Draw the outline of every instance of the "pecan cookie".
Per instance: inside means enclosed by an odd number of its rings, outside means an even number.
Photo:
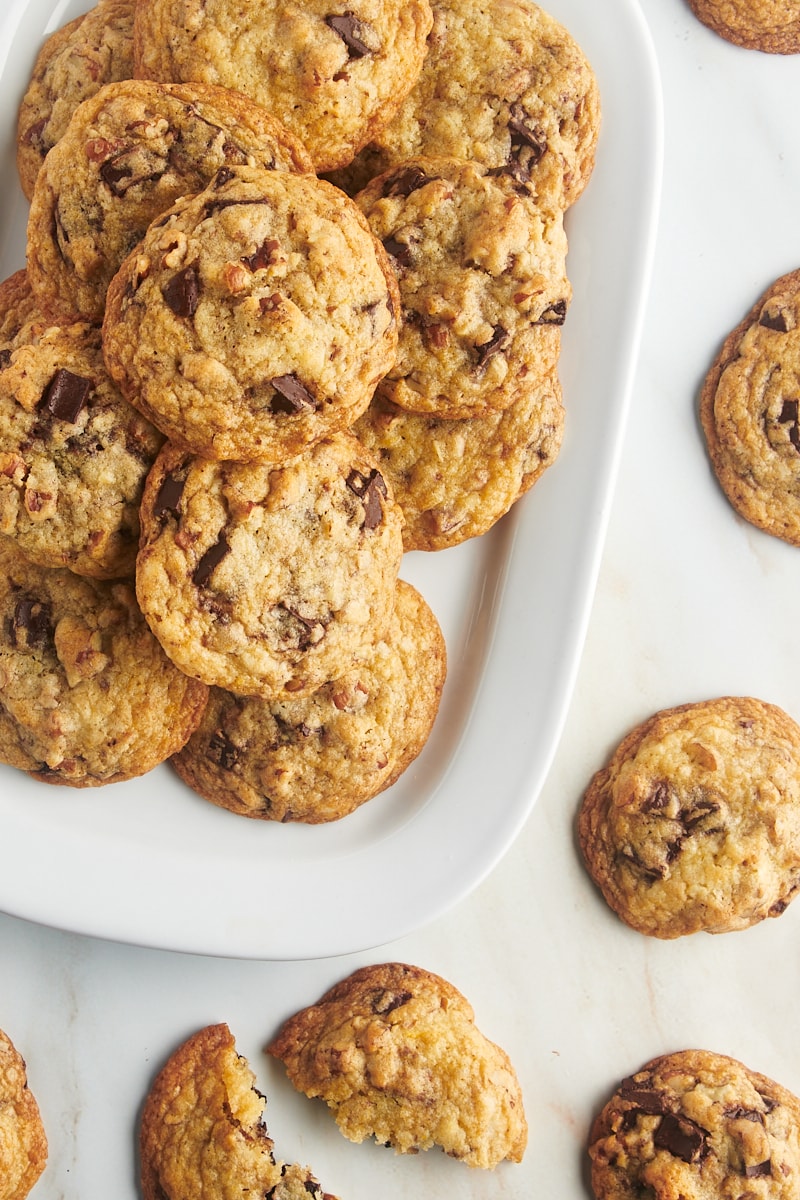
[[[28,1086],[25,1062],[7,1035],[0,1029],[0,1200],[24,1200],[44,1171],[48,1154],[48,1145],[38,1105]]]
[[[541,177],[535,198],[519,196],[510,177],[494,175],[473,162],[438,157],[410,159],[373,180],[355,199],[390,257],[398,277],[402,316],[397,359],[378,386],[379,393],[407,410],[449,418],[465,418],[501,410],[514,401],[529,380],[537,380],[554,368],[572,289],[566,275],[567,242],[556,184]]]
[[[98,0],[92,9],[51,33],[41,47],[18,111],[17,126],[17,166],[21,184],[27,198],[31,199],[41,165],[48,152],[64,133],[75,110],[82,101],[91,97],[105,84],[128,79],[133,75],[133,0]]]
[[[579,843],[587,868],[611,908],[631,927],[651,936],[672,938],[700,931],[720,933],[741,929],[783,913],[800,886],[800,728],[781,708],[750,697],[724,697],[663,710],[632,730],[617,747],[608,764],[594,775],[584,796],[578,819]]]
[[[183,200],[152,226],[140,246],[126,260],[110,287],[104,327],[105,361],[130,400],[172,440],[210,458],[285,460],[324,435],[348,427],[366,409],[376,383],[394,361],[397,344],[397,285],[387,257],[357,206],[334,187],[314,177],[249,168],[223,169],[205,191]]]
[[[138,244],[150,223],[182,196],[199,191],[225,166],[241,164],[277,171],[306,171],[310,165],[304,151],[273,117],[243,96],[224,89],[198,85],[170,85],[146,81],[126,80],[106,85],[79,106],[39,172],[33,192],[27,232],[28,266],[32,286],[43,305],[55,311],[101,321],[108,285],[127,254]]]
[[[387,632],[402,552],[401,514],[372,458],[352,435],[344,433],[322,441],[280,467],[200,459],[168,443],[149,474],[141,508],[142,535],[136,578],[140,606],[157,638],[176,665],[205,682],[241,694],[271,698],[305,695],[347,671],[354,655],[363,653]]]
[[[646,1196],[655,1200],[719,1200],[723,1197],[795,1200],[800,1192],[800,1100],[783,1086],[725,1055],[695,1048],[657,1057],[621,1082],[592,1125],[588,1145],[593,1193],[598,1200],[634,1200]]]
[[[266,1050],[282,1061],[294,1086],[306,1095],[325,1099],[343,1135],[356,1143],[372,1137],[404,1154],[439,1146],[448,1154],[474,1167],[492,1169],[505,1159],[519,1163],[527,1145],[527,1126],[519,1081],[506,1053],[477,1030],[471,1005],[453,985],[427,970],[400,963],[387,963],[361,968],[328,991],[318,1002],[292,1016]]]
[[[429,0],[348,0],[347,4],[318,0],[263,0],[258,5],[244,6],[232,0],[139,0],[134,27],[135,72],[139,77],[164,80],[196,80],[225,86],[249,95],[276,115],[307,148],[317,171],[329,170],[345,164],[389,120],[419,76],[432,20]]]
[[[0,309],[5,299],[12,299],[12,312],[0,320],[0,533],[13,539],[28,558],[45,566],[66,566],[78,574],[107,579],[134,575],[139,532],[139,509],[145,478],[163,442],[163,436],[123,398],[104,366],[100,327],[85,322],[56,326],[24,298],[31,295],[23,271],[17,280],[0,289]],[[6,325],[12,338],[4,338],[1,325]]]
[[[205,799],[240,815],[270,820],[318,823],[340,819],[392,784],[421,752],[435,720],[446,673],[446,648],[438,622],[425,601],[409,583],[398,581],[393,613],[386,634],[337,680],[324,685],[306,698],[270,702],[213,688],[201,725],[172,762],[180,777]]]
[[[800,376],[800,271],[794,271],[776,280],[725,340],[704,381],[700,399],[700,417],[713,470],[730,503],[745,520],[768,533],[794,545],[800,545],[800,402],[797,395]]]
[[[140,776],[178,750],[196,726],[208,698],[205,686],[185,676],[166,658],[138,610],[132,585],[126,582],[102,582],[79,577],[68,570],[40,567],[25,560],[10,540],[0,542],[0,750],[0,760],[45,782],[86,787]]]
[[[235,1196],[268,1197],[281,1200],[336,1200],[323,1190],[308,1168],[275,1159],[273,1142],[264,1124],[265,1098],[256,1090],[254,1073],[239,1053],[227,1024],[204,1027],[184,1042],[170,1057],[157,1076],[145,1100],[140,1123],[140,1174],[143,1200],[226,1200]]]
[[[800,14],[795,0],[688,0],[691,8],[700,21],[725,40],[742,47],[775,54],[794,54],[800,52]]]

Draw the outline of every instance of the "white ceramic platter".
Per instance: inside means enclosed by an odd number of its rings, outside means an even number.
[[[378,946],[413,930],[452,906],[483,879],[512,843],[537,798],[558,742],[572,690],[591,605],[629,400],[650,271],[659,195],[662,141],[660,91],[649,36],[635,0],[552,0],[546,6],[578,40],[597,72],[604,114],[596,168],[587,190],[567,216],[574,298],[564,331],[561,371],[568,422],[561,456],[540,482],[490,534],[447,552],[406,555],[401,574],[419,588],[438,616],[448,644],[449,674],[436,727],[421,757],[394,787],[341,822],[320,827],[275,824],[236,817],[195,797],[165,765],[137,781],[82,791],[40,784],[0,766],[0,828],[4,864],[0,879],[0,909],[44,924],[129,943],[222,956],[284,960],[336,955]],[[0,215],[0,279],[23,265],[27,206],[16,181],[13,144],[16,108],[43,37],[88,7],[85,0],[26,0],[12,4],[0,23],[0,101],[4,190]]]

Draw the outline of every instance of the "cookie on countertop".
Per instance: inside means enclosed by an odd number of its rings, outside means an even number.
[[[256,1079],[246,1059],[238,1052],[228,1025],[218,1024],[198,1030],[172,1054],[154,1080],[143,1105],[139,1129],[140,1173],[143,1200],[226,1200],[237,1195],[286,1200],[332,1200],[306,1167],[277,1160],[264,1120],[266,1101],[256,1088]]]
[[[795,0],[688,0],[691,8],[700,21],[725,40],[741,47],[776,54],[794,54],[800,52],[800,14]]]
[[[315,177],[251,168],[223,169],[205,190],[180,202],[150,228],[143,242],[126,260],[110,287],[103,334],[107,365],[129,399],[173,441],[210,458],[284,461],[321,437],[349,426],[367,408],[376,383],[395,360],[397,344],[397,284],[387,256],[357,206],[337,189]]]
[[[622,1081],[594,1121],[588,1138],[592,1189],[597,1200],[638,1200],[645,1195],[655,1200],[720,1200],[724,1197],[795,1200],[800,1192],[800,1100],[787,1089],[730,1057],[705,1049],[690,1049],[659,1056]]]
[[[407,410],[449,418],[466,418],[502,410],[512,403],[529,381],[538,380],[554,368],[560,350],[560,333],[572,294],[566,271],[567,241],[559,199],[560,176],[540,174],[533,195],[520,196],[511,177],[493,174],[475,163],[453,158],[418,157],[405,161],[374,179],[355,199],[390,257],[398,279],[402,315],[397,360],[378,385],[378,393]]]
[[[12,538],[28,558],[44,566],[67,567],[78,574],[107,579],[134,575],[139,533],[139,509],[145,478],[164,440],[162,435],[124,399],[105,368],[99,326],[83,322],[61,326],[53,324],[38,309],[23,273],[0,289],[0,322],[14,336],[6,340],[0,327],[0,534]],[[6,314],[1,308],[7,298],[13,310]]]
[[[438,622],[423,598],[411,585],[399,579],[391,621],[385,636],[338,679],[323,686],[306,698],[269,702],[212,688],[202,723],[172,762],[180,777],[204,798],[239,815],[278,821],[297,821],[313,824],[338,820],[393,784],[423,749],[435,720],[446,673],[446,648]]]
[[[229,87],[251,96],[278,117],[307,148],[317,171],[331,170],[350,161],[357,150],[384,127],[418,78],[426,52],[432,17],[428,0],[355,0],[333,4],[326,0],[307,0],[302,5],[285,0],[265,0],[249,8],[230,0],[138,0],[134,31],[135,70],[138,77],[165,80],[197,80]]]
[[[47,1139],[38,1105],[28,1085],[25,1062],[7,1035],[0,1029],[0,1200],[24,1200],[44,1171],[48,1154]]]
[[[700,416],[712,468],[727,498],[739,515],[756,527],[791,544],[800,546],[800,402],[797,383],[800,376],[800,270],[795,270],[772,283],[736,328],[726,337],[703,383],[700,400]]]
[[[94,7],[50,34],[40,49],[18,111],[17,124],[17,167],[23,191],[30,201],[41,165],[47,153],[63,134],[78,104],[93,95],[106,84],[127,79],[133,75],[133,34],[134,0],[97,0]]]
[[[182,674],[165,656],[137,607],[132,583],[84,579],[65,569],[43,568],[26,560],[8,538],[0,541],[0,761],[24,771],[42,782],[87,787],[140,776],[179,750],[198,723],[207,699],[207,688]]]
[[[402,516],[372,458],[352,435],[343,433],[322,441],[282,466],[201,459],[167,443],[149,474],[140,512],[142,535],[137,565],[137,593],[143,613],[167,653],[181,669],[225,690],[272,699],[303,696],[347,671],[354,656],[364,652],[388,630],[402,553]]]
[[[625,923],[644,934],[667,939],[702,931],[720,933],[746,928],[768,917],[781,916],[800,887],[800,727],[780,707],[746,696],[711,699],[659,711],[631,731],[589,783],[578,816],[579,844],[587,869],[609,905]]]
[[[125,80],[105,85],[76,109],[63,135],[46,158],[34,185],[27,231],[28,267],[32,286],[43,305],[55,311],[101,321],[108,285],[127,254],[139,243],[149,224],[185,195],[201,191],[223,166],[248,165],[276,171],[303,172],[311,167],[304,150],[277,120],[244,96],[225,89],[137,80]]]
[[[306,1095],[324,1099],[344,1136],[357,1143],[371,1137],[403,1154],[440,1146],[447,1154],[473,1167],[492,1169],[502,1161],[520,1162],[526,1148],[527,1130],[521,1087],[507,1054],[477,1030],[471,1005],[450,982],[417,966],[391,962],[361,968],[334,986],[315,1004],[290,1017],[266,1051],[283,1062],[293,1086]]]

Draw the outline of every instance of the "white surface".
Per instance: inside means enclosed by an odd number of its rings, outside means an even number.
[[[653,286],[617,485],[585,648],[561,741],[540,797],[514,846],[476,891],[428,926],[384,947],[338,959],[287,963],[238,962],[123,947],[0,917],[0,1023],[23,1050],[50,1134],[51,1161],[31,1200],[136,1200],[135,1120],[150,1077],[176,1043],[204,1022],[227,1020],[268,1096],[268,1119],[280,1155],[310,1162],[326,1188],[349,1200],[452,1200],[453,1195],[478,1200],[589,1200],[583,1147],[591,1117],[619,1078],[656,1054],[694,1045],[729,1053],[800,1093],[797,998],[800,993],[800,901],[781,917],[743,933],[660,942],[630,932],[607,911],[582,871],[573,842],[573,817],[587,779],[631,725],[664,705],[729,692],[750,692],[800,713],[794,630],[800,553],[748,528],[731,512],[710,475],[696,421],[696,397],[703,375],[721,339],[771,280],[800,263],[800,144],[795,123],[800,99],[800,60],[763,56],[729,46],[697,23],[683,0],[642,0],[660,61],[665,103],[665,176]],[[341,1138],[323,1110],[295,1094],[259,1049],[284,1017],[360,964],[389,958],[418,963],[446,976],[471,998],[480,1026],[510,1052],[520,1074],[531,1128],[526,1160],[487,1176],[434,1153],[401,1159],[373,1145],[352,1146]],[[236,890],[242,914],[265,910],[271,887],[247,865]],[[586,0],[583,6],[603,37],[613,36],[615,7],[604,0]],[[292,892],[301,904],[307,879],[298,872]]]
[[[406,555],[401,573],[417,585],[440,619],[448,647],[448,678],[434,732],[422,756],[394,787],[343,821],[313,828],[243,820],[199,799],[165,766],[137,781],[69,794],[0,767],[0,820],[9,857],[0,878],[0,910],[68,929],[161,948],[258,958],[295,959],[358,951],[406,934],[459,900],[484,877],[513,840],[541,789],[560,734],[585,633],[629,395],[653,242],[661,160],[660,97],[649,39],[634,0],[613,0],[609,25],[588,19],[581,0],[553,0],[552,8],[579,40],[597,71],[605,113],[597,167],[586,193],[568,215],[570,271],[575,297],[564,333],[561,376],[568,410],[564,445],[556,465],[492,533],[444,553]],[[7,62],[3,98],[16,97],[54,0],[36,0],[28,6]],[[1,278],[22,264],[25,204],[3,208]],[[242,906],[239,890],[243,875],[257,881],[264,894],[256,905]],[[57,13],[61,22],[80,9],[78,1]]]

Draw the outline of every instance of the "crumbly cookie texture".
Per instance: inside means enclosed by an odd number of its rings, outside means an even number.
[[[255,1077],[246,1060],[237,1053],[233,1036],[225,1023],[201,1028],[176,1050],[157,1076],[145,1100],[140,1125],[141,1186],[144,1200],[231,1200],[235,1197],[253,1196],[277,1200],[336,1200],[325,1192],[307,1168],[277,1160],[264,1122],[265,1098],[255,1089]]]
[[[0,1200],[24,1200],[44,1171],[48,1154],[47,1139],[38,1105],[28,1086],[25,1062],[7,1035],[0,1029]]]
[[[704,381],[700,399],[700,416],[712,467],[727,498],[739,515],[756,527],[791,544],[800,546],[800,411],[796,383],[800,368],[800,271],[794,271],[776,280],[724,341]]]
[[[310,1097],[321,1097],[332,1111],[343,1135],[358,1143],[371,1136],[401,1153],[412,1153],[439,1145],[447,1154],[475,1167],[492,1169],[505,1159],[519,1163],[526,1147],[527,1127],[520,1085],[507,1054],[476,1029],[472,1007],[454,986],[429,971],[400,962],[364,967],[330,989],[319,1002],[291,1017],[266,1050],[284,1063],[293,1086]]]
[[[597,1200],[677,1200],[719,1200],[726,1197],[757,1200],[795,1200],[800,1191],[800,1101],[786,1088],[729,1057],[707,1050],[693,1048],[658,1057],[621,1082],[593,1123],[589,1139],[592,1189]]]
[[[104,327],[106,364],[130,400],[172,440],[210,458],[281,462],[327,434],[348,427],[367,407],[376,384],[396,359],[398,288],[387,256],[357,206],[334,187],[314,177],[248,168],[222,170],[206,190],[179,203],[160,221],[154,222],[142,243],[127,259],[110,287]]]
[[[137,7],[134,31],[135,69],[139,77],[166,80],[199,80],[228,87],[249,95],[278,116],[308,149],[317,171],[329,170],[344,164],[387,123],[417,79],[426,53],[432,15],[428,0],[348,0],[348,4],[331,4],[326,0],[263,0],[258,5],[244,6],[232,0],[141,0]]]
[[[306,154],[276,119],[242,95],[220,88],[129,80],[107,84],[78,107],[62,137],[47,157],[35,182],[27,228],[27,264],[32,287],[43,305],[58,313],[102,321],[108,284],[129,252],[139,243],[150,224],[183,196],[199,192],[224,166],[247,165],[277,173],[308,170],[310,164]]]
[[[107,579],[134,575],[139,532],[139,509],[145,478],[164,440],[162,435],[123,398],[104,366],[100,327],[83,322],[60,326],[48,319],[30,299],[25,271],[16,283],[0,289],[0,308],[8,299],[16,311],[1,314],[0,321],[13,336],[6,339],[0,327],[0,535],[13,538],[26,556],[44,566],[68,567],[78,574]]]
[[[744,48],[776,54],[794,54],[800,52],[800,15],[794,0],[689,0],[690,6],[698,19],[724,39]]]
[[[208,697],[205,686],[183,675],[165,656],[137,607],[132,583],[83,579],[68,570],[40,567],[25,560],[11,539],[2,539],[0,549],[0,760],[45,782],[86,787],[140,776],[178,750],[196,727]]]
[[[594,775],[584,796],[578,818],[579,843],[587,868],[611,908],[632,928],[655,937],[672,938],[700,931],[724,934],[782,914],[800,887],[800,727],[781,708],[751,697],[724,697],[663,710],[632,730],[617,747],[608,764]]]
[[[402,553],[402,516],[373,460],[351,434],[340,434],[320,442],[280,467],[200,459],[167,444],[150,472],[140,512],[142,536],[135,577],[141,609],[168,655],[184,670],[213,685],[242,694],[274,698],[300,697],[348,671],[352,660],[384,636],[390,620]]]
[[[477,164],[459,159],[416,157],[375,178],[355,199],[389,255],[398,277],[402,314],[397,360],[378,384],[377,392],[407,410],[450,418],[466,418],[505,409],[528,384],[551,372],[559,355],[560,335],[572,294],[566,271],[567,241],[559,199],[560,176],[540,177],[536,195],[520,195],[511,177],[492,174]]]
[[[134,0],[98,0],[91,9],[48,36],[39,52],[18,111],[17,128],[17,166],[21,184],[27,198],[31,199],[39,170],[48,152],[64,133],[75,110],[82,101],[88,99],[106,84],[130,78],[133,74],[133,32]]]
[[[269,820],[320,823],[340,819],[391,785],[420,753],[427,740],[437,712],[446,672],[446,646],[436,618],[416,589],[400,579],[397,586],[394,608],[386,635],[338,679],[323,686],[306,698],[271,702],[213,689],[201,725],[172,762],[180,777],[204,798],[239,815]]]

